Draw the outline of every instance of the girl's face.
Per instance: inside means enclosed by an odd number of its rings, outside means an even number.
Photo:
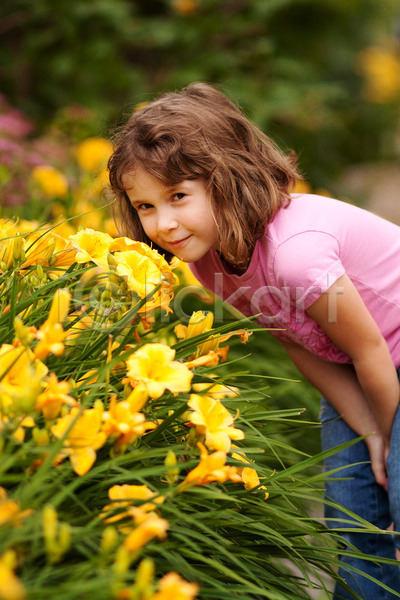
[[[185,262],[195,262],[205,255],[208,250],[218,247],[217,227],[211,206],[211,202],[202,179],[186,180],[170,187],[161,182],[149,174],[144,170],[140,169],[133,175],[126,175],[124,179],[125,189],[132,205],[137,212],[143,228],[147,236],[160,247],[174,255]]]

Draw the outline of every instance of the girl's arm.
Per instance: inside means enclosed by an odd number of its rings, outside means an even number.
[[[351,357],[359,384],[370,407],[388,448],[394,418],[399,402],[400,389],[395,367],[385,340],[354,285],[347,275],[343,275],[315,302],[307,309],[307,313],[317,322],[335,344]]]
[[[326,361],[312,354],[307,350],[297,345],[280,340],[295,365],[308,381],[322,393],[325,398],[329,401],[352,429],[359,435],[372,434],[365,439],[371,459],[371,465],[376,481],[386,488],[387,484],[385,465],[385,444],[373,414],[364,394],[352,365],[340,364]]]

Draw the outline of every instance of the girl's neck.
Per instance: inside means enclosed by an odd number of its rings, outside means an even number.
[[[230,274],[239,275],[243,275],[247,269],[249,265],[243,266],[241,266],[235,265],[229,262],[225,259],[223,255],[218,253],[220,259],[222,264],[227,272]]]

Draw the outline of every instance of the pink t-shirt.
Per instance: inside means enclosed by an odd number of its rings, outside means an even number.
[[[353,282],[387,342],[395,365],[400,367],[400,227],[358,207],[326,197],[305,194],[292,196],[290,206],[279,210],[273,222],[269,225],[263,238],[257,242],[248,270],[241,275],[232,274],[225,268],[216,251],[211,250],[198,261],[189,265],[196,278],[205,286],[247,316],[257,315],[257,322],[267,328],[281,329],[272,334],[305,347],[311,352],[327,360],[342,363],[351,363],[351,358],[336,346],[305,310],[345,272]],[[334,319],[335,301],[333,296],[331,308]]]

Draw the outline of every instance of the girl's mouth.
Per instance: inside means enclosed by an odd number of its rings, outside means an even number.
[[[189,235],[189,236],[173,242],[171,241],[167,243],[172,247],[175,248],[181,247],[186,244],[186,243],[191,237],[191,235]]]

